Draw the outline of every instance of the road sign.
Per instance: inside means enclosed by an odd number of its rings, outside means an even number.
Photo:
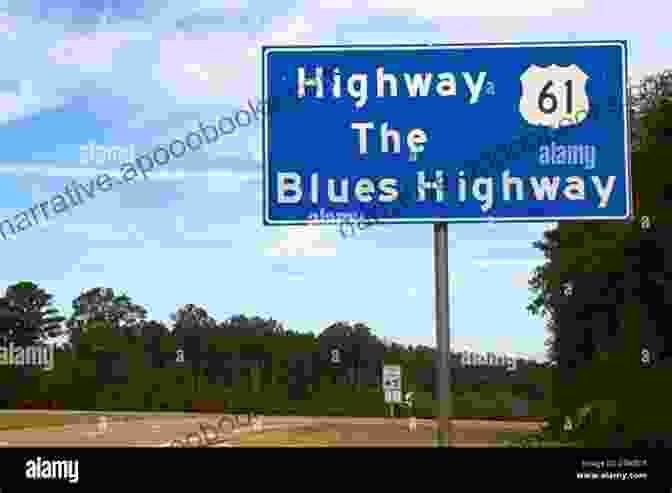
[[[401,403],[402,401],[402,395],[400,390],[385,390],[385,402],[388,403]]]
[[[401,392],[401,367],[397,365],[385,365],[383,369],[383,389],[387,391],[397,391]]]
[[[604,220],[629,220],[632,214],[627,83],[627,46],[626,41],[445,45],[263,47],[263,98],[271,103],[263,127],[264,197],[264,225],[334,223],[346,217],[365,217],[385,223]]]

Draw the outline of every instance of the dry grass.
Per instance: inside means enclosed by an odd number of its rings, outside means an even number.
[[[242,434],[239,439],[232,444],[239,447],[332,447],[338,444],[338,433],[333,430],[322,430],[314,427],[305,429],[293,430],[279,430],[257,433],[255,432]]]
[[[100,416],[96,415],[69,415],[39,414],[27,414],[20,413],[16,414],[0,414],[0,431],[28,429],[51,427],[59,427],[71,425],[90,424],[96,424]],[[109,416],[107,422],[122,422],[139,419],[143,419],[142,417],[132,416]]]
[[[231,442],[233,446],[244,447],[318,447],[415,446],[433,446],[433,441],[432,429],[423,429],[419,425],[417,431],[413,432],[394,426],[376,424],[371,425],[344,424],[325,424],[299,429],[241,434],[239,439]]]
[[[368,424],[356,424],[344,422],[317,425],[300,429],[244,434],[237,440],[232,442],[232,446],[283,447],[432,447],[436,445],[436,425],[427,423],[418,423],[416,431],[409,431],[405,422],[399,422]],[[538,430],[538,424],[530,424],[498,422],[454,422],[453,446],[462,447],[503,447],[510,439],[526,436]]]

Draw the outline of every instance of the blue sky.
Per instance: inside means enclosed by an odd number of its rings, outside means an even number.
[[[102,172],[119,170],[120,162],[80,163],[80,147],[91,141],[108,146],[134,146],[137,154],[184,136],[199,124],[229,115],[261,95],[260,52],[261,44],[297,44],[546,41],[628,39],[631,75],[638,81],[644,74],[670,68],[669,4],[662,1],[642,1],[634,8],[614,8],[613,2],[568,0],[455,2],[374,0],[367,3],[332,0],[305,3],[204,1],[182,2],[129,2],[53,0],[0,3],[0,50],[6,69],[0,81],[0,166],[1,220],[62,192],[74,178],[83,184]],[[55,295],[57,305],[68,309],[82,288],[102,286],[126,290],[133,300],[147,307],[151,318],[165,321],[180,304],[201,304],[219,321],[238,313],[277,318],[289,328],[318,332],[336,320],[366,321],[378,335],[406,344],[435,344],[431,225],[377,225],[352,238],[343,240],[335,227],[263,227],[261,216],[261,130],[258,123],[172,162],[146,180],[113,188],[0,244],[5,258],[1,286],[31,279]],[[543,262],[543,256],[531,246],[551,224],[466,224],[449,226],[450,248],[451,348],[541,357],[547,335],[543,320],[527,314],[528,282],[532,268]]]

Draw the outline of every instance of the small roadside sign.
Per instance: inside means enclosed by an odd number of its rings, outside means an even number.
[[[383,369],[383,389],[386,391],[399,391],[401,394],[401,367],[397,365],[385,365]]]
[[[395,390],[385,390],[385,402],[388,403],[400,403],[402,402],[402,398],[401,391]]]

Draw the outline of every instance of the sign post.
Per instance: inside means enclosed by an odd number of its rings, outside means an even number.
[[[450,445],[452,425],[451,420],[452,416],[451,371],[449,319],[449,284],[448,261],[448,233],[446,224],[434,224],[434,252],[436,323],[436,335],[438,350],[437,368],[438,374],[437,382],[438,420],[437,445],[441,447]]]
[[[439,418],[438,444],[450,443],[452,407],[451,394],[447,223],[464,223],[588,221],[632,221],[633,214],[631,182],[627,50],[626,41],[593,41],[587,42],[433,45],[267,46],[262,48],[263,101],[269,105],[262,127],[263,191],[263,225],[338,225],[354,219],[364,224],[433,223]],[[396,390],[385,390],[386,402],[396,402]]]

